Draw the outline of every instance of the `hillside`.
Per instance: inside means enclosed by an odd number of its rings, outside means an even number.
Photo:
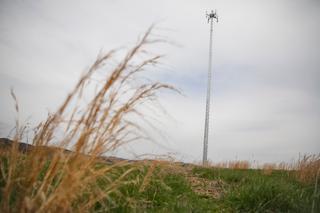
[[[305,182],[301,181],[297,178],[298,171],[273,170],[269,168],[268,170],[241,169],[205,167],[189,164],[185,164],[162,161],[151,161],[126,161],[125,167],[116,167],[105,175],[112,179],[110,183],[107,183],[98,179],[96,183],[102,191],[109,188],[123,173],[132,169],[132,171],[121,180],[117,190],[112,192],[108,198],[101,201],[97,201],[89,211],[92,212],[168,212],[311,212],[313,207],[313,212],[320,212],[320,200],[319,196],[320,186],[317,187],[317,191],[315,194],[315,182]],[[122,160],[113,158],[113,160],[97,161],[98,167],[106,167],[109,165],[116,165]],[[22,155],[27,156],[34,147],[24,143],[20,143],[19,146]],[[0,144],[1,150],[11,147],[12,141],[5,139],[1,139]],[[0,204],[4,197],[3,191],[5,184],[5,178],[1,175],[0,180],[1,193],[0,196]],[[10,197],[13,201],[10,208],[13,212],[17,211],[14,200],[18,198],[16,194],[19,190]],[[3,174],[6,169],[5,166],[8,159],[2,156],[1,159],[1,169]],[[72,206],[73,211],[77,211],[77,204],[82,198]],[[67,154],[73,153],[68,151],[62,153]],[[51,152],[56,152],[59,150],[51,150]],[[116,175],[109,176],[111,172]]]

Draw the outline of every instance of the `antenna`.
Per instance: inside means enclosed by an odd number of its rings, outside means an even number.
[[[208,24],[210,21],[210,32],[209,49],[209,53],[208,70],[207,89],[206,104],[205,121],[203,149],[203,165],[206,165],[207,163],[208,143],[209,124],[210,112],[210,104],[211,90],[212,62],[212,41],[213,23],[213,19],[217,19],[216,20],[218,23],[218,18],[217,13],[212,10],[210,14],[209,15],[206,11],[206,17],[208,21]]]

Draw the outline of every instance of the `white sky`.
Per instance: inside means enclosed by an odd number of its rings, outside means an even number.
[[[119,47],[132,45],[143,32],[153,23],[159,23],[154,33],[166,37],[170,41],[179,45],[164,45],[151,51],[167,54],[158,74],[152,74],[155,79],[173,84],[184,92],[185,96],[174,94],[164,94],[161,101],[171,116],[158,117],[162,124],[158,127],[167,137],[166,141],[159,136],[158,143],[164,145],[139,144],[132,146],[136,154],[149,153],[163,154],[175,152],[177,158],[187,161],[201,161],[202,149],[208,52],[209,27],[205,18],[205,10],[217,9],[220,20],[214,27],[213,58],[213,96],[208,159],[215,161],[222,161],[238,159],[256,160],[262,162],[287,161],[301,153],[319,153],[320,125],[320,2],[316,0],[248,0],[200,1],[106,0],[79,1],[45,0],[0,0],[0,136],[5,137],[13,126],[15,114],[9,90],[13,86],[19,100],[22,121],[28,118],[32,125],[46,117],[48,110],[53,112],[74,85],[80,75],[91,63],[101,49],[108,50]]]

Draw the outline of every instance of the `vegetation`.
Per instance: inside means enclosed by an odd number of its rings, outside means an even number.
[[[314,194],[316,178],[312,182],[300,182],[298,178],[303,171],[296,170],[292,171],[277,170],[273,170],[271,174],[266,174],[264,170],[254,169],[245,169],[241,170],[237,169],[209,168],[204,168],[198,167],[193,170],[194,174],[210,179],[220,179],[226,183],[226,191],[222,199],[225,205],[238,212],[311,212],[313,202],[317,203],[313,211],[315,212],[320,210],[320,199],[319,194]]]
[[[114,50],[104,54],[100,54],[95,61],[84,74],[71,92],[55,113],[50,114],[47,119],[35,129],[35,133],[31,140],[34,148],[25,153],[21,153],[18,142],[23,138],[25,127],[21,126],[17,118],[16,125],[16,132],[11,149],[1,150],[1,195],[0,208],[2,212],[17,211],[33,212],[62,211],[88,211],[94,207],[96,203],[111,199],[111,195],[120,195],[119,187],[128,182],[127,176],[132,176],[134,170],[140,170],[135,166],[127,167],[127,162],[124,161],[97,167],[102,155],[111,151],[126,143],[147,137],[140,124],[144,121],[148,122],[145,114],[141,113],[143,106],[150,105],[157,100],[157,91],[164,89],[174,90],[172,86],[142,78],[138,78],[146,68],[157,64],[162,56],[147,54],[146,47],[162,40],[150,38],[152,26],[118,63],[117,60],[122,54]],[[12,90],[12,96],[16,103],[15,108],[19,118],[19,107],[17,98]],[[98,184],[103,183],[106,187],[102,189]]]
[[[320,188],[318,184],[316,194],[315,187],[316,179],[303,183],[299,178],[301,170],[280,170],[274,169],[270,174],[260,169],[240,169],[207,167],[175,163],[164,161],[138,161],[136,162],[123,162],[121,166],[113,163],[109,164],[104,162],[96,163],[95,168],[99,171],[103,168],[109,170],[105,174],[86,186],[70,206],[64,206],[63,211],[83,212],[83,203],[92,203],[86,212],[203,212],[320,212]],[[22,188],[15,184],[9,198],[9,210],[13,212],[19,211],[16,206],[18,201],[23,199]],[[38,176],[38,183],[43,182],[50,166],[51,162],[47,161]],[[8,159],[1,158],[2,169],[8,170]],[[98,190],[103,193],[101,199],[94,199],[92,194]],[[42,211],[57,211],[57,206],[50,206]],[[0,187],[4,190],[5,183],[4,179],[0,177]],[[51,184],[53,188],[59,184],[57,180],[53,180]],[[3,190],[0,196],[0,203],[5,200]]]
[[[160,56],[146,57],[145,47],[160,40],[150,40],[150,28],[132,49],[116,64],[113,56],[118,52],[114,51],[100,55],[80,80],[55,113],[50,114],[47,120],[38,126],[32,139],[32,146],[18,142],[22,140],[25,128],[17,120],[15,136],[10,146],[0,144],[0,212],[316,212],[320,212],[319,181],[320,156],[305,156],[293,167],[280,169],[269,165],[261,169],[252,170],[247,162],[234,162],[206,167],[162,161],[141,161],[111,160],[102,156],[110,151],[118,148],[125,143],[141,139],[146,137],[142,128],[136,121],[147,121],[141,109],[143,105],[155,101],[159,90],[164,89],[175,90],[168,85],[139,78],[140,73],[148,66],[157,64]],[[12,95],[16,102],[16,110],[19,115],[19,108],[16,96],[12,91]],[[104,76],[102,80],[95,79],[102,74]],[[82,100],[86,96],[86,103]]]

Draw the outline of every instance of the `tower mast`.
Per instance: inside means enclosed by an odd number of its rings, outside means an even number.
[[[210,32],[209,49],[209,53],[208,70],[207,89],[206,103],[205,122],[204,134],[203,149],[203,165],[206,165],[207,163],[208,143],[209,123],[210,113],[210,100],[211,94],[212,74],[212,43],[213,23],[213,19],[216,19],[217,23],[218,21],[218,17],[216,13],[216,12],[211,11],[211,13],[206,15],[209,24],[210,21]]]

